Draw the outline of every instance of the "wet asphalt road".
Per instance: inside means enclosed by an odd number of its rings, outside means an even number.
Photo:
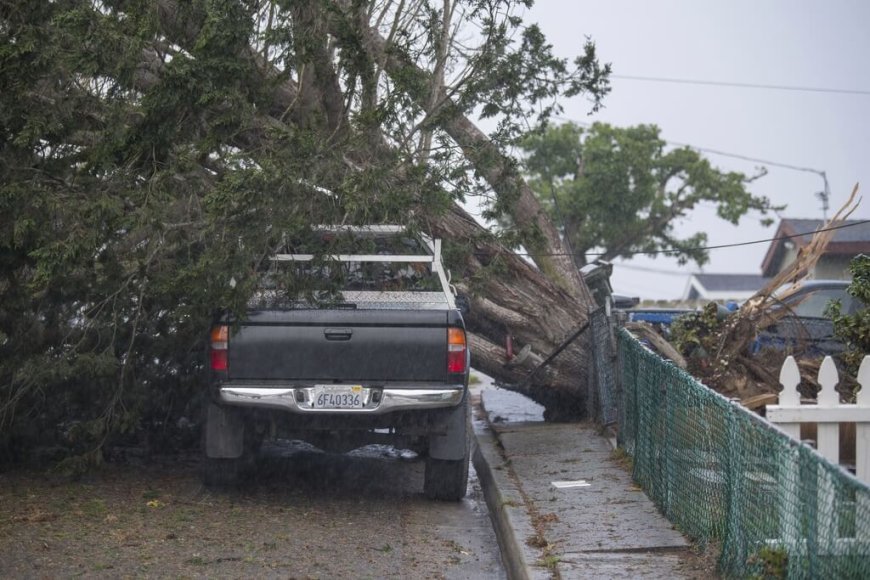
[[[78,481],[50,478],[39,472],[0,473],[0,578],[242,578],[321,579],[344,578],[505,578],[497,543],[476,476],[471,478],[468,498],[460,502],[432,502],[422,496],[423,460],[387,447],[369,447],[344,455],[323,454],[297,442],[281,441],[265,445],[256,474],[238,490],[210,490],[203,487],[198,478],[198,459],[170,458],[164,463],[110,465]]]
[[[38,472],[0,473],[0,578],[58,577],[287,578],[444,578],[497,579],[506,577],[493,528],[477,477],[472,467],[467,498],[460,502],[434,502],[422,495],[424,459],[387,446],[370,446],[345,454],[326,454],[302,442],[281,440],[264,443],[254,475],[238,490],[211,490],[202,486],[198,473],[199,457],[173,457],[144,464],[128,463],[109,464],[79,480],[54,479]]]
[[[422,495],[424,461],[412,453],[385,446],[373,445],[344,454],[324,453],[302,442],[281,440],[265,444],[260,454],[255,476],[239,493],[239,499],[291,503],[298,506],[312,506],[310,516],[294,520],[293,536],[308,539],[294,567],[298,577],[330,577],[379,578],[394,577],[437,578],[506,578],[496,539],[479,483],[472,467],[467,498],[460,502],[433,502]]]

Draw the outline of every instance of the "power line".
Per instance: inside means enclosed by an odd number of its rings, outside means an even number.
[[[679,249],[670,249],[650,251],[643,251],[620,254],[620,257],[626,256],[675,254],[691,251],[703,251],[721,249],[734,248],[797,238],[821,232],[833,231],[837,230],[866,224],[870,223],[870,220],[862,220],[856,222],[838,225],[809,232],[805,232],[796,234],[758,240],[708,246],[698,246],[693,248]],[[569,253],[514,253],[514,255],[522,257],[573,256]],[[605,256],[605,252],[594,253],[588,252],[583,256]],[[485,256],[489,254],[481,253],[476,253],[475,255]]]
[[[863,95],[870,95],[870,91],[866,90],[819,87],[810,87],[766,84],[716,81],[660,77],[654,77],[631,75],[615,75],[611,74],[610,78],[614,79],[677,84],[683,84],[730,87],[771,90],[779,90],[801,92],[808,92],[842,94]]]
[[[866,224],[870,223],[870,220],[863,220],[857,222],[839,225],[808,232],[759,240],[709,246],[701,246],[682,250],[676,249],[660,250],[649,252],[636,252],[624,255],[630,256],[637,255],[647,255],[668,254],[681,253],[687,251],[725,249],[753,245],[797,238],[821,232],[833,231],[837,230]],[[588,256],[602,256],[607,254],[603,253],[587,253]]]
[[[823,217],[827,220],[827,212],[829,208],[830,188],[826,173],[824,170],[817,169],[793,165],[754,158],[743,155],[725,152],[718,150],[690,145],[671,141],[666,141],[667,144],[691,148],[698,151],[732,158],[754,162],[762,163],[766,165],[789,169],[791,170],[812,173],[821,177],[823,181],[823,190],[815,194],[822,200]]]
[[[749,161],[761,163],[768,165],[799,171],[814,173],[820,175],[824,175],[825,171],[812,168],[799,166],[756,158],[744,155],[726,152],[719,150],[688,144],[671,141],[664,141],[668,144],[683,147],[688,147],[703,152]]]
[[[702,152],[754,162],[772,166],[824,175],[825,171],[817,169],[761,159],[741,154],[731,153],[715,149],[669,140],[662,139],[663,142],[669,145],[681,147],[688,147]],[[570,122],[577,125],[589,128],[594,124],[559,116],[554,116],[557,120]]]
[[[670,270],[666,270],[655,268],[633,265],[622,263],[613,263],[614,268],[619,268],[628,270],[645,272],[664,275],[684,277],[692,275],[692,273],[681,272]]]

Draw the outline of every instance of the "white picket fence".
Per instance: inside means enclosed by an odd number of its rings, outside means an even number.
[[[801,380],[797,362],[789,355],[781,370],[780,381],[783,387],[778,404],[767,406],[766,418],[795,439],[800,439],[800,423],[817,423],[817,451],[834,466],[839,464],[839,423],[856,423],[856,477],[866,484],[870,484],[870,356],[865,357],[860,367],[857,379],[861,387],[854,404],[842,404],[835,388],[840,379],[833,359],[825,357],[820,369],[818,379],[820,390],[815,404],[802,404],[797,388]],[[870,557],[870,529],[861,525],[850,537],[844,537],[839,533],[840,521],[845,509],[854,513],[855,522],[870,522],[870,494],[858,493],[848,509],[838,496],[831,471],[825,470],[817,473],[816,491],[817,529],[814,551],[821,555]],[[811,548],[803,533],[802,519],[804,515],[797,492],[801,488],[798,453],[796,448],[792,453],[794,460],[780,464],[779,477],[782,490],[778,498],[779,526],[779,538],[768,540],[769,545],[785,548],[790,553],[806,553]]]
[[[779,396],[779,404],[767,406],[766,415],[768,420],[796,439],[800,439],[800,423],[817,423],[816,447],[820,454],[834,465],[839,464],[840,434],[839,423],[856,423],[856,478],[870,485],[870,356],[865,357],[860,367],[857,380],[861,387],[853,404],[842,404],[836,388],[839,381],[839,374],[831,357],[825,357],[819,371],[818,380],[820,387],[816,404],[802,404],[798,389],[801,379],[799,369],[794,357],[789,356],[783,364],[779,379],[783,389]]]

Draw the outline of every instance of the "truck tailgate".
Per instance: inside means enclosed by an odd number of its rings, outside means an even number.
[[[447,312],[434,310],[351,310],[300,309],[255,311],[229,339],[229,380],[289,380],[294,382],[395,381],[447,382]]]

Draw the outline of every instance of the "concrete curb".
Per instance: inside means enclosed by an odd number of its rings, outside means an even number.
[[[525,540],[536,535],[524,498],[515,481],[511,479],[509,466],[505,461],[497,436],[491,429],[487,420],[478,420],[474,431],[477,443],[472,459],[494,527],[508,578],[512,580],[525,580],[552,577],[545,569],[535,565],[540,556],[537,551],[526,544]],[[486,411],[481,407],[481,415],[486,416]]]
[[[492,434],[476,432],[477,443],[473,458],[473,464],[478,476],[494,527],[504,565],[509,579],[516,580],[528,580],[530,576],[524,554],[515,532],[515,523],[516,515],[510,514],[514,510],[509,507],[514,500],[507,498],[503,491],[508,487],[505,481],[497,482],[496,479],[507,480],[505,474],[496,475],[491,465],[501,465],[503,462],[497,448],[496,438]]]

